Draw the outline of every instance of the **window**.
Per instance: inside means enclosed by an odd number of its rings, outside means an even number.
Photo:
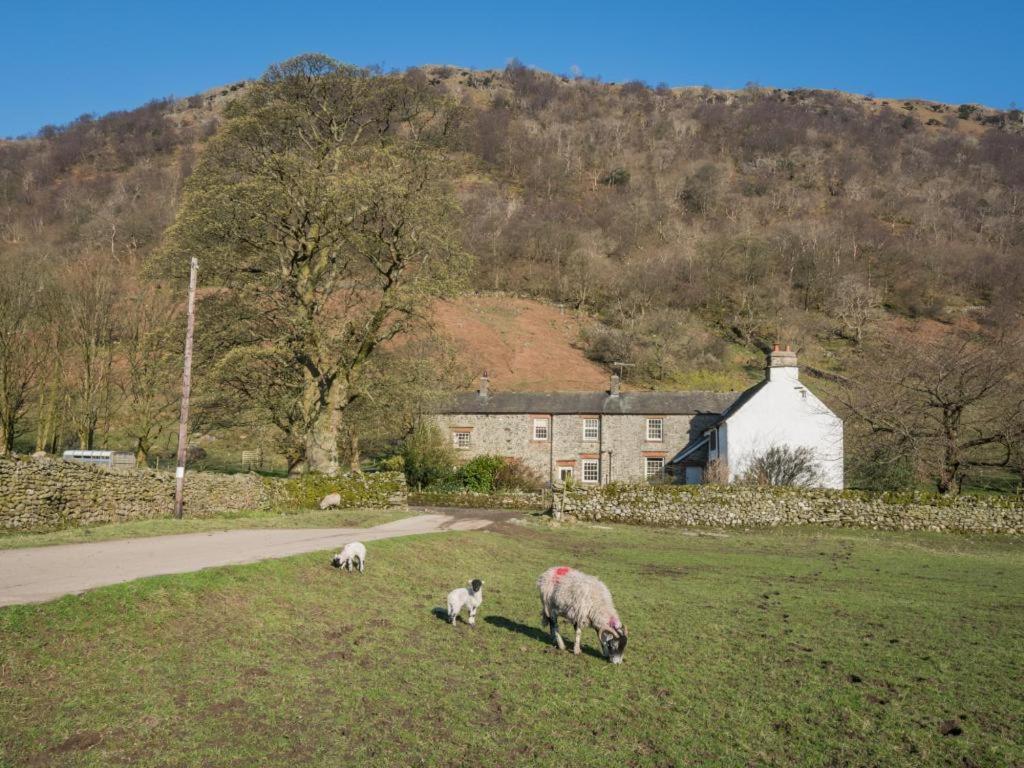
[[[468,449],[471,445],[471,432],[467,430],[453,431],[453,443],[456,448],[463,449]]]
[[[664,432],[664,420],[660,418],[647,419],[646,436],[647,441],[655,441],[659,442],[663,440]]]
[[[710,451],[718,451],[717,429],[712,429],[709,433],[709,442],[708,446]]]
[[[549,422],[547,418],[533,418],[533,440],[538,441],[546,441],[549,437]]]
[[[573,467],[569,466],[563,466],[559,468],[559,480],[562,482],[570,481],[573,479],[574,471]]]
[[[600,421],[596,418],[584,418],[583,423],[583,441],[598,441],[600,436]]]
[[[658,479],[662,477],[664,473],[664,457],[645,457],[645,478],[649,481]]]
[[[586,483],[595,483],[599,481],[599,463],[597,459],[584,459],[582,462],[582,480]]]

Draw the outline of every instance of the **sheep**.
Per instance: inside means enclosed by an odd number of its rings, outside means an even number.
[[[552,638],[560,650],[565,650],[565,645],[558,629],[558,619],[560,614],[573,623],[575,630],[574,654],[580,654],[581,630],[588,626],[596,630],[603,654],[614,664],[621,663],[627,640],[627,630],[618,617],[609,589],[597,578],[565,566],[550,568],[541,575],[537,582],[542,604],[542,626],[550,628]]]
[[[466,587],[454,589],[448,594],[447,601],[448,616],[451,624],[455,626],[458,615],[464,607],[468,607],[469,611],[468,625],[475,626],[475,614],[482,601],[482,593],[483,581],[474,578]]]
[[[350,573],[354,565],[357,567],[360,573],[364,572],[366,559],[366,548],[361,542],[350,542],[344,546],[342,550],[334,556],[331,562],[332,566],[336,568],[345,567]]]

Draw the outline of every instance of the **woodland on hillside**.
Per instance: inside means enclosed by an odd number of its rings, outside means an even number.
[[[849,479],[856,485],[896,489],[924,484],[946,491],[1024,472],[1024,431],[1021,339],[1024,290],[1024,123],[1020,112],[755,86],[736,92],[601,82],[546,74],[513,62],[500,73],[431,66],[392,74],[344,68],[360,89],[360,115],[392,98],[389,116],[375,123],[376,142],[390,153],[428,147],[434,183],[449,190],[461,210],[451,218],[459,243],[443,250],[473,263],[447,290],[501,291],[556,302],[590,319],[581,342],[590,358],[603,364],[627,362],[634,387],[739,389],[756,380],[764,351],[776,339],[796,345],[807,381],[847,418]],[[42,130],[35,136],[0,144],[0,450],[57,450],[68,445],[131,444],[141,457],[166,453],[175,418],[181,327],[180,275],[157,255],[171,253],[168,236],[210,147],[226,146],[233,119],[263,120],[253,106],[268,86],[265,80]],[[418,316],[347,382],[352,407],[337,425],[341,454],[351,461],[382,452],[412,428],[416,411],[459,379],[444,347]],[[254,400],[245,388],[262,381],[264,395],[284,379],[249,370],[229,389],[216,363],[230,339],[198,345],[196,430],[202,435],[246,433],[302,467],[304,446],[280,424],[280,409],[241,407]],[[250,333],[249,345],[266,337],[242,312],[225,317],[213,311],[226,288],[207,283],[199,301],[216,325]],[[294,106],[325,72],[306,70],[279,95]],[[317,104],[334,121],[354,104],[351,90]],[[374,159],[346,151],[341,166],[350,171]],[[291,152],[304,137],[283,133],[279,149]],[[426,113],[444,118],[427,130],[416,123]],[[423,339],[446,364],[432,366]]]

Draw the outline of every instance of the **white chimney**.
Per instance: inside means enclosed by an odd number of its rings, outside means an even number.
[[[796,354],[788,343],[783,351],[776,342],[768,356],[767,367],[767,380],[772,381],[798,381],[798,363]]]
[[[610,388],[609,392],[611,397],[618,397],[620,393],[620,377],[616,374],[612,374],[610,381]]]
[[[485,370],[480,377],[480,384],[478,393],[480,398],[485,399],[489,396],[489,378],[487,373]]]

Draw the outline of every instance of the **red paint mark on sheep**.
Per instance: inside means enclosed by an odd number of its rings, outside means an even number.
[[[563,577],[571,571],[571,568],[565,566],[556,568],[554,572],[556,581]]]

